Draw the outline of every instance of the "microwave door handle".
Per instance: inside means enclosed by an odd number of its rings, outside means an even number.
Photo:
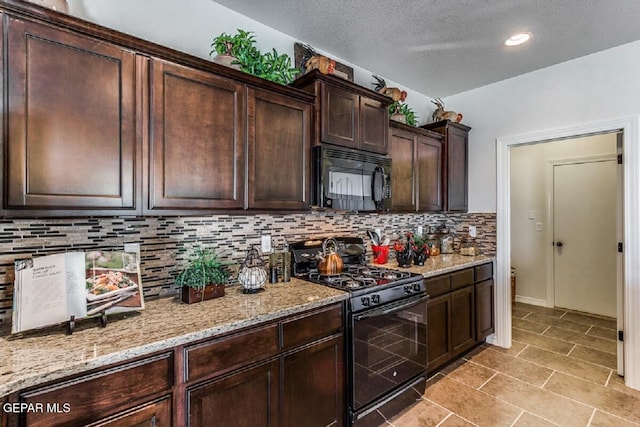
[[[384,170],[379,166],[375,168],[373,175],[372,184],[373,188],[372,189],[373,200],[376,205],[376,207],[381,208],[382,202],[384,198],[384,191],[385,181]]]
[[[371,311],[363,314],[354,316],[354,320],[358,321],[361,320],[371,318],[378,317],[390,314],[401,311],[420,303],[429,299],[429,295],[425,294],[419,297],[413,298],[404,304],[397,306],[395,306],[385,309]]]

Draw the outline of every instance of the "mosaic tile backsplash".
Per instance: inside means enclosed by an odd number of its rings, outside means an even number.
[[[482,254],[495,255],[496,233],[496,213],[428,214],[371,214],[339,213],[322,211],[305,214],[191,217],[127,217],[105,218],[49,219],[0,219],[0,326],[7,326],[11,317],[15,260],[69,251],[106,250],[123,250],[124,243],[139,243],[142,278],[146,299],[176,295],[176,287],[173,279],[177,271],[177,266],[194,243],[225,249],[225,257],[235,266],[239,265],[251,245],[260,245],[261,235],[270,234],[275,249],[280,251],[285,242],[332,235],[363,237],[368,242],[366,231],[379,228],[383,234],[392,238],[414,230],[421,224],[426,232],[429,227],[436,227],[443,224],[460,235],[466,234],[470,225],[477,227],[477,244]]]

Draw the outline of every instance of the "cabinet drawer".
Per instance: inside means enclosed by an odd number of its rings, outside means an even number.
[[[329,307],[305,316],[284,321],[282,325],[283,331],[283,349],[288,350],[331,335],[342,330],[343,326],[343,313],[342,304],[334,305]]]
[[[475,267],[475,282],[479,282],[490,279],[493,277],[493,263],[489,263],[478,266]]]
[[[278,354],[278,328],[276,323],[257,329],[239,333],[223,338],[189,347],[185,349],[185,381],[189,381],[214,374],[220,374],[234,369]]]
[[[453,290],[461,288],[470,285],[474,284],[474,270],[471,268],[456,272],[451,273],[451,289]]]
[[[451,280],[449,275],[444,275],[429,279],[425,279],[425,286],[427,294],[432,298],[447,293],[451,291]]]
[[[160,393],[167,390],[173,386],[173,355],[169,353],[126,364],[70,380],[59,382],[50,386],[22,393],[20,397],[21,401],[35,405],[43,405],[43,411],[27,412],[25,418],[25,425],[34,426],[67,425],[84,425],[100,418],[124,411],[148,396]]]

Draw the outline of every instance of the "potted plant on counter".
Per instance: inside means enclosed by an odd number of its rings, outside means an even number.
[[[220,260],[220,253],[213,248],[196,247],[181,268],[180,272],[176,276],[175,283],[181,287],[181,300],[189,304],[223,296],[225,293],[225,286],[230,274],[226,267],[229,264]]]

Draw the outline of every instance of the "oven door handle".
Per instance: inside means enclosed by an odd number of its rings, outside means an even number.
[[[429,299],[429,295],[423,294],[416,297],[413,297],[405,303],[387,308],[383,308],[378,310],[369,311],[369,312],[354,316],[354,320],[358,321],[361,320],[371,318],[378,317],[390,314],[401,311],[412,306]]]

